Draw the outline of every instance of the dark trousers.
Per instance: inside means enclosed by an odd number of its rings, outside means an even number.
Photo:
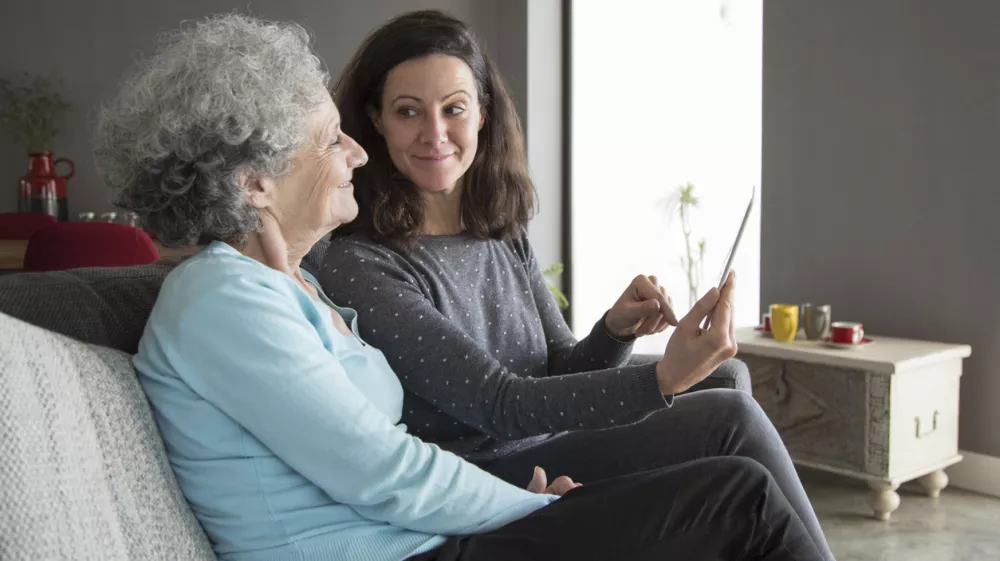
[[[549,506],[487,534],[451,537],[438,549],[410,558],[416,561],[723,561],[759,560],[774,561],[821,561],[825,559],[769,471],[753,459],[716,456],[592,483],[574,489]]]
[[[565,474],[586,488],[593,483],[634,473],[676,466],[707,458],[747,458],[764,467],[808,533],[823,559],[829,561],[834,559],[816,516],[786,449],[773,425],[754,399],[746,392],[722,389],[712,389],[674,397],[673,407],[658,412],[635,424],[598,431],[574,431],[557,436],[527,449],[523,449],[484,466],[486,470],[515,485],[525,487],[530,480],[534,466],[542,466],[550,481]],[[698,489],[703,482],[697,471],[681,471],[672,473],[680,490],[687,485]],[[676,505],[682,513],[698,505]],[[675,497],[680,501],[694,500],[679,492]],[[719,538],[724,531],[720,526]]]

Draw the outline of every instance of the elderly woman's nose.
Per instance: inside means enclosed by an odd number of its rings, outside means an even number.
[[[352,158],[349,162],[349,167],[354,168],[362,167],[367,163],[368,159],[367,153],[360,149],[359,152],[355,153]]]
[[[364,149],[352,138],[348,137],[351,145],[351,151],[347,162],[349,167],[355,168],[364,166],[368,161],[368,156]]]

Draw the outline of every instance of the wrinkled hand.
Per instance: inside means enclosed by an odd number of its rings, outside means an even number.
[[[617,338],[639,337],[664,331],[668,326],[677,325],[678,321],[672,309],[671,299],[667,296],[664,287],[659,286],[655,276],[637,275],[606,315],[605,325],[609,333]]]
[[[721,293],[714,287],[698,301],[689,313],[681,319],[667,344],[664,355],[656,366],[657,378],[661,392],[666,395],[681,393],[705,378],[724,361],[735,356],[737,349],[733,311],[735,283],[735,273],[731,271]],[[707,330],[700,327],[701,320],[710,315],[710,326]]]
[[[544,471],[541,467],[536,466],[533,475],[532,479],[527,488],[530,492],[539,493],[552,494],[561,496],[573,489],[583,484],[573,482],[568,476],[561,476],[554,480],[551,485],[547,485],[546,475]]]

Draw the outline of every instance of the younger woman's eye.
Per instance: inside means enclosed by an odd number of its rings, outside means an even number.
[[[458,115],[465,112],[465,107],[458,105],[454,105],[446,108],[445,113],[452,116]]]
[[[410,107],[402,107],[397,110],[397,112],[400,116],[407,117],[412,117],[416,115],[417,111]]]

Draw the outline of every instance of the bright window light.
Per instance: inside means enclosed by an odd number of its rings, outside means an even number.
[[[735,237],[754,185],[759,195],[734,264],[739,275],[736,309],[737,326],[757,325],[760,318],[760,260],[762,0],[618,0],[614,2],[579,0],[572,3],[572,301],[574,333],[581,338],[613,303],[637,273],[655,274],[668,289],[679,317],[689,310],[685,239],[677,209],[668,210],[668,201],[680,185],[691,184],[699,203],[691,218],[691,251],[697,257],[697,243],[704,238],[705,246],[699,296],[717,283],[730,245]],[[669,332],[637,342],[635,352],[662,353]]]

